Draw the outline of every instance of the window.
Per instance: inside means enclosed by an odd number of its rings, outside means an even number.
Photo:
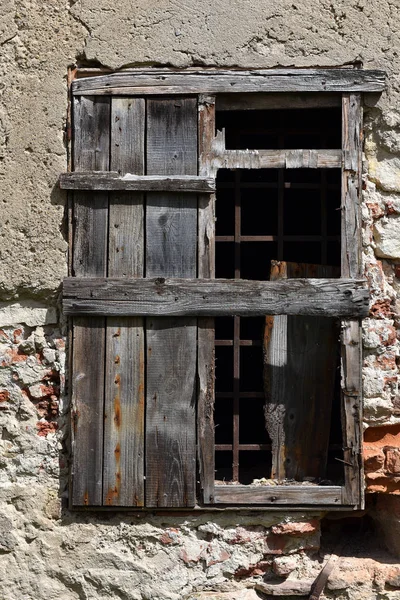
[[[71,246],[70,275],[64,282],[64,311],[71,319],[71,379],[73,444],[71,505],[159,508],[237,505],[342,506],[362,507],[361,430],[361,360],[360,319],[367,314],[368,293],[361,277],[359,203],[361,184],[361,93],[383,90],[383,73],[348,69],[273,71],[234,71],[153,69],[79,78],[72,83],[73,171],[60,177],[61,186],[73,194],[70,211]],[[335,375],[340,351],[341,384]],[[340,319],[341,345],[335,344]],[[330,476],[323,478],[327,464]]]

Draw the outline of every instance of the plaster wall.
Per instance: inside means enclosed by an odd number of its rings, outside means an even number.
[[[57,305],[60,283],[67,270],[64,213],[65,195],[56,188],[58,174],[66,169],[66,150],[63,136],[66,114],[66,77],[68,65],[108,66],[114,69],[130,65],[277,67],[335,66],[359,64],[366,68],[382,68],[388,73],[387,90],[380,98],[371,96],[365,109],[365,150],[363,219],[364,262],[372,293],[371,316],[364,324],[366,461],[367,483],[371,500],[368,514],[382,529],[392,557],[350,520],[346,526],[357,530],[353,545],[328,582],[326,597],[341,599],[395,600],[400,598],[400,520],[400,398],[398,388],[400,286],[400,3],[395,0],[282,0],[213,0],[145,0],[114,2],[110,0],[3,0],[0,7],[0,428],[0,597],[5,600],[62,600],[116,598],[139,600],[222,598],[253,600],[263,596],[254,588],[263,580],[287,583],[286,597],[304,591],[319,571],[337,525],[335,520],[324,521],[322,532],[323,549],[319,554],[322,514],[271,512],[165,516],[73,514],[61,507],[67,495],[68,406],[65,401],[65,330]]]

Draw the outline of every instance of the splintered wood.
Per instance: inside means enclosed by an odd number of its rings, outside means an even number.
[[[271,478],[281,481],[287,479],[303,480],[307,477],[318,480],[325,477],[329,438],[331,408],[334,394],[338,354],[338,328],[336,319],[280,315],[266,317],[264,340],[264,379],[266,400],[265,411],[266,427],[272,442],[272,465]],[[301,277],[333,277],[338,275],[338,269],[326,266],[291,263],[272,261],[271,281]]]

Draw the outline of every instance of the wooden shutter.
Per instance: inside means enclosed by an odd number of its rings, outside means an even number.
[[[86,316],[73,318],[72,379],[73,434],[72,505],[146,506],[181,507],[195,505],[195,413],[197,330],[195,318],[153,318],[121,316],[105,317]],[[76,191],[74,195],[73,222],[72,275],[76,277],[196,277],[197,251],[197,198],[195,194],[170,192]],[[74,100],[73,118],[74,128],[73,154],[75,171],[108,171],[141,175],[197,175],[197,98],[151,99],[137,97],[77,96]]]

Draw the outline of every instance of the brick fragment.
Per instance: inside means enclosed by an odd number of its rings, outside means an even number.
[[[388,473],[393,474],[400,474],[400,449],[393,447],[385,447],[384,450],[386,457],[385,465],[385,469]]]

